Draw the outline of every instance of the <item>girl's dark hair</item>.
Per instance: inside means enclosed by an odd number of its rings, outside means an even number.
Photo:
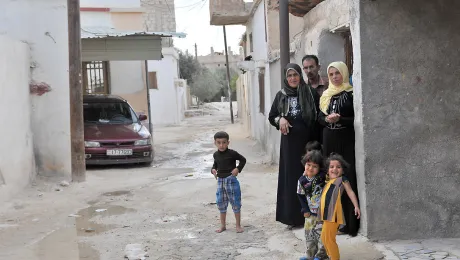
[[[302,164],[304,165],[308,162],[314,163],[319,165],[321,169],[322,167],[323,169],[323,161],[324,163],[323,157],[321,152],[316,150],[312,150],[314,151],[307,152],[307,154],[303,156],[302,160]]]
[[[307,153],[308,152],[315,150],[320,151],[322,150],[322,145],[317,141],[311,141],[307,143],[305,148]]]
[[[338,161],[341,165],[344,171],[343,173],[345,174],[346,170],[350,167],[349,163],[345,161],[345,159],[339,154],[335,153],[331,153],[329,157],[327,159],[325,165],[326,169],[329,169],[331,161]]]

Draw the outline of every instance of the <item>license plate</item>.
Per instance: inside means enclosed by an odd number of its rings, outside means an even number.
[[[132,149],[118,149],[114,150],[107,150],[107,155],[110,156],[123,156],[132,155],[133,153]]]

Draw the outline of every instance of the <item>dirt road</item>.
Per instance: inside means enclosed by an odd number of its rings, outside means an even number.
[[[125,245],[141,243],[151,259],[299,259],[304,249],[302,230],[290,231],[274,220],[277,177],[277,167],[267,163],[264,154],[238,123],[234,125],[229,124],[228,113],[224,106],[217,104],[215,109],[210,110],[212,114],[187,119],[181,125],[155,128],[156,160],[154,166],[146,168],[134,167],[89,168],[87,182],[72,184],[68,187],[60,187],[61,191],[57,191],[59,180],[42,179],[16,199],[2,206],[0,210],[0,259],[55,260],[101,259],[106,260],[123,259]],[[235,232],[233,215],[228,216],[228,230],[220,235],[214,232],[219,223],[215,200],[215,180],[210,173],[214,149],[212,137],[216,130],[227,130],[231,137],[231,147],[247,157],[248,163],[239,177],[242,188],[242,223],[246,231],[240,235]],[[349,239],[341,236],[340,241],[343,259],[359,259],[366,260],[381,259],[382,255],[362,238]]]

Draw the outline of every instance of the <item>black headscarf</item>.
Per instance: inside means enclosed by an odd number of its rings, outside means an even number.
[[[307,123],[315,122],[317,118],[317,112],[314,97],[311,88],[305,82],[302,76],[302,71],[299,65],[294,63],[290,63],[285,66],[284,72],[284,85],[281,91],[284,94],[280,100],[278,108],[280,115],[284,116],[288,114],[289,106],[289,102],[287,97],[298,97],[298,102],[300,103],[302,115],[303,120]],[[290,87],[287,78],[287,72],[291,69],[295,70],[299,74],[300,78],[300,85],[296,88]]]

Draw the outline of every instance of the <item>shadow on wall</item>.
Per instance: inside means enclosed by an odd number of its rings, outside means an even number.
[[[344,37],[340,34],[335,34],[325,30],[321,34],[319,39],[318,50],[318,56],[320,60],[322,67],[321,72],[321,76],[327,77],[327,66],[331,63],[337,61],[341,61],[345,62],[345,41]]]

